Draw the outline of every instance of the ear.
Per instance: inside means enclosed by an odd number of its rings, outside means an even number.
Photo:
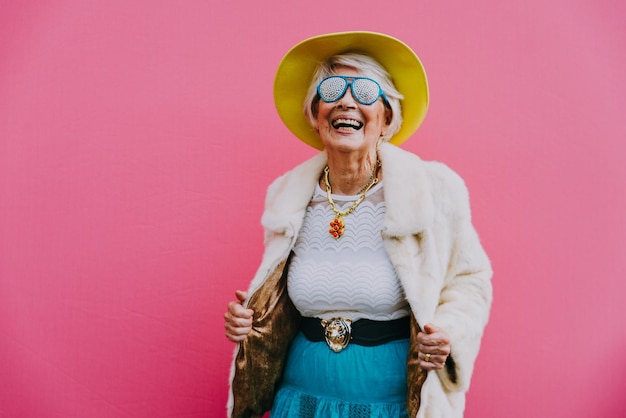
[[[317,99],[313,101],[311,105],[311,113],[314,118],[317,118],[319,106],[319,99]]]
[[[388,126],[390,125],[393,118],[393,113],[391,109],[385,108],[385,125]]]

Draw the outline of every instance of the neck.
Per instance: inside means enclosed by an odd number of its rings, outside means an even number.
[[[354,158],[347,156],[328,155],[329,179],[332,189],[332,194],[345,195],[354,195],[358,193],[367,185],[376,169],[377,165],[377,154],[375,149],[374,151],[360,157]]]

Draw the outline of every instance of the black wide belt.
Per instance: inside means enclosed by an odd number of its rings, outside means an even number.
[[[406,339],[410,337],[410,319],[408,316],[399,319],[387,321],[378,321],[365,319],[361,319],[353,322],[349,319],[341,318],[334,318],[327,320],[322,320],[318,318],[306,317],[301,318],[300,329],[307,339],[313,342],[318,342],[325,341],[333,351],[338,352],[344,349],[350,343],[365,346],[374,346],[402,339]]]

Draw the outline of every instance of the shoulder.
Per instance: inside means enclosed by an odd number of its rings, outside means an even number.
[[[465,182],[460,175],[444,163],[434,161],[430,161],[425,163],[432,182],[436,189],[453,195],[463,199],[468,197],[468,191]]]
[[[299,229],[303,215],[315,189],[320,174],[326,163],[326,153],[321,153],[288,171],[274,180],[268,188],[265,200],[265,208],[261,222],[266,229],[279,232],[289,230],[292,234]]]
[[[466,198],[468,193],[464,180],[452,169],[444,163],[437,161],[430,161],[424,160],[415,154],[390,144],[383,144],[380,149],[382,155],[385,159],[384,163],[392,179],[404,187],[427,187],[434,196],[443,195],[450,195],[455,196],[461,199]]]
[[[309,189],[313,190],[321,172],[326,164],[326,154],[322,152],[303,162],[279,176],[268,186],[267,199],[270,200],[275,197],[284,193],[294,193],[305,188],[305,194],[310,194]]]

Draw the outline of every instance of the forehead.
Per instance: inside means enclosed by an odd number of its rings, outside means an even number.
[[[332,72],[333,75],[352,76],[362,76],[362,72],[357,69],[353,67],[345,66],[341,65],[337,65],[333,67]]]
[[[353,76],[357,76],[362,77],[369,78],[378,82],[379,84],[382,81],[377,73],[366,68],[364,69],[359,69],[355,67],[351,66],[337,65],[332,68],[330,75]]]

